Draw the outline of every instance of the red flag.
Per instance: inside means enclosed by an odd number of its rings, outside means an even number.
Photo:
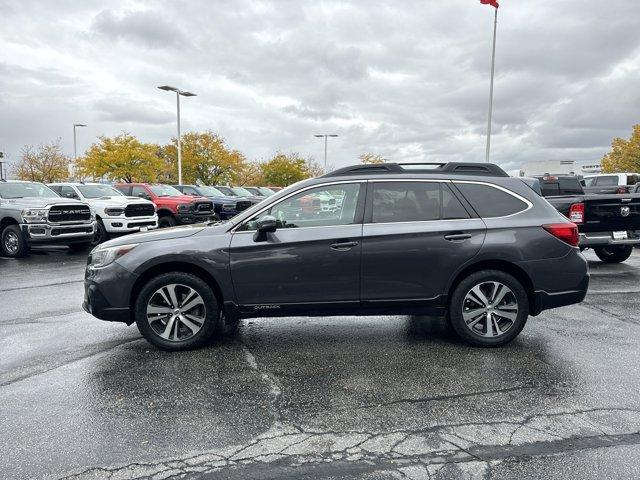
[[[490,5],[496,8],[496,10],[499,6],[499,4],[497,0],[480,0],[481,4],[485,4]]]

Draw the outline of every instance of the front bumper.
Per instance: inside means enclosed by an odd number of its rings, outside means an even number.
[[[21,231],[27,242],[31,244],[37,244],[41,243],[46,244],[62,243],[65,244],[91,241],[95,235],[96,221],[89,223],[67,224],[33,223],[26,223],[20,224]]]
[[[583,248],[612,245],[640,245],[640,231],[627,231],[627,239],[621,240],[617,240],[613,238],[613,232],[599,232],[579,233],[579,246]]]
[[[176,216],[180,224],[189,224],[205,222],[212,221],[216,220],[216,215],[213,211],[204,215],[199,215],[191,213],[180,213]]]
[[[127,217],[123,216],[119,217],[108,217],[102,219],[106,232],[113,234],[121,234],[134,232],[138,232],[141,228],[154,229],[158,227],[158,218],[156,214],[152,217]]]
[[[130,307],[130,295],[137,276],[115,262],[107,266],[99,269],[91,269],[87,268],[85,272],[83,309],[98,319],[109,321],[123,322],[129,324],[133,323]]]

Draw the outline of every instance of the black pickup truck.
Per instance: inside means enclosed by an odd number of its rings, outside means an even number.
[[[569,175],[555,176],[546,176],[533,177],[539,181],[540,193],[560,212],[578,226],[580,239],[580,249],[593,248],[596,254],[604,263],[617,263],[625,261],[631,255],[634,246],[640,245],[640,194],[585,194],[578,177]]]

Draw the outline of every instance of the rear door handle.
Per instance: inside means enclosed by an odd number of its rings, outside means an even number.
[[[330,245],[331,249],[343,251],[348,250],[358,245],[360,243],[356,241],[346,241],[344,242],[337,242]]]
[[[457,233],[453,234],[449,234],[444,236],[445,239],[449,241],[462,241],[468,239],[472,237],[472,235],[467,233]]]

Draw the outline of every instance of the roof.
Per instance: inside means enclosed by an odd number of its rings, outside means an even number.
[[[414,174],[421,173],[431,174],[479,176],[508,177],[508,175],[502,168],[497,165],[490,163],[458,162],[450,162],[446,163],[399,163],[363,164],[346,167],[325,174],[320,178],[328,178],[342,176],[369,175],[402,174]]]

